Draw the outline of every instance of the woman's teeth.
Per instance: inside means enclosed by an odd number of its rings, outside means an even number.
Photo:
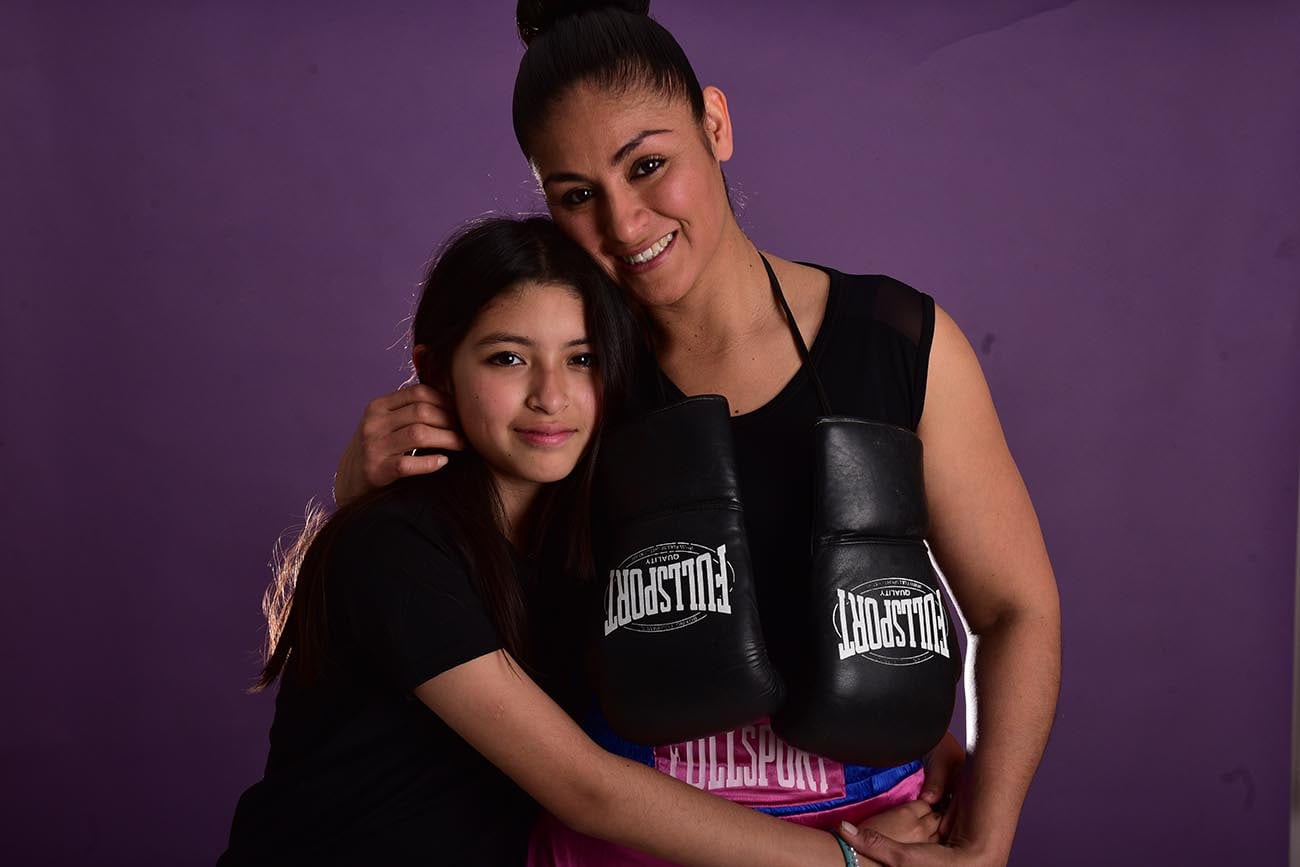
[[[643,251],[634,255],[621,257],[626,263],[634,265],[643,264],[652,260],[658,256],[668,246],[676,232],[672,232],[662,238],[650,247]]]

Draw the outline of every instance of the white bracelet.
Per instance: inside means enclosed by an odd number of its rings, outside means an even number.
[[[842,854],[845,860],[846,867],[861,867],[857,852],[838,834],[831,832],[839,846]]]

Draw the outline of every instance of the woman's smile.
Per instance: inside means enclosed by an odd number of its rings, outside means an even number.
[[[653,267],[659,262],[668,251],[677,236],[677,232],[673,231],[665,235],[653,244],[643,250],[632,255],[618,257],[623,264],[623,269],[633,273],[640,273]]]

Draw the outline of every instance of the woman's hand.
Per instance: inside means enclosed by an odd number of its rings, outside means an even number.
[[[935,844],[947,839],[955,815],[959,775],[966,756],[966,751],[951,733],[945,733],[944,737],[927,756],[925,762],[925,785],[918,799],[872,816],[855,828],[847,823],[841,827],[841,835],[862,854],[868,856],[867,864],[878,865],[889,864],[862,849],[862,842],[869,837],[865,832],[869,829],[874,835],[897,844]]]
[[[399,478],[433,472],[444,466],[448,459],[442,455],[411,455],[412,450],[425,448],[461,450],[464,442],[455,427],[449,398],[426,385],[416,384],[373,400],[367,406],[360,422],[340,460],[335,478],[334,493],[336,503],[340,505],[367,492],[387,485]]]
[[[869,864],[887,867],[1005,867],[1006,859],[978,852],[960,843],[942,844],[931,842],[911,842],[894,838],[870,824],[869,820],[860,826],[856,833],[850,833],[849,827],[841,828],[841,835]]]
[[[941,813],[943,817],[938,830],[939,840],[946,840],[953,826],[959,804],[957,795],[959,776],[966,758],[966,751],[959,741],[950,733],[945,733],[944,737],[931,751],[925,761],[925,785],[918,799]],[[895,836],[884,831],[887,836]]]
[[[905,803],[872,816],[861,823],[853,836],[862,840],[861,830],[869,829],[892,840],[904,843],[937,843],[941,816],[923,801],[918,800]],[[849,830],[852,826],[846,823],[841,830],[848,842],[853,843]]]

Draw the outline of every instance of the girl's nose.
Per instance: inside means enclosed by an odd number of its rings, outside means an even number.
[[[564,372],[547,368],[540,368],[534,378],[527,403],[530,409],[548,415],[555,415],[567,408],[569,399]]]

